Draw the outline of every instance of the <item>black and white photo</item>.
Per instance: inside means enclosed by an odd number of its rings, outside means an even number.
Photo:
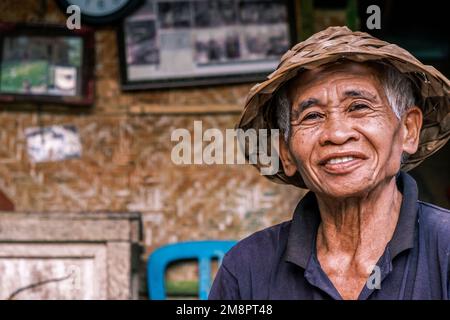
[[[144,6],[128,17],[123,24],[119,47],[121,58],[126,62],[122,68],[122,85],[124,89],[151,88],[185,86],[228,82],[244,82],[262,79],[263,75],[271,72],[277,65],[279,59],[295,39],[292,12],[289,1],[267,0],[146,0]]]

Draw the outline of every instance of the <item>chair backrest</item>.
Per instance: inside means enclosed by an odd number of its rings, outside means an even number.
[[[224,255],[237,241],[193,241],[191,242],[182,242],[168,245],[158,248],[149,256],[147,264],[147,277],[149,298],[155,300],[161,300],[166,299],[165,284],[165,271],[170,263],[180,260],[195,259],[199,260],[199,299],[203,300],[207,299],[211,284],[211,260],[217,258],[220,264]]]

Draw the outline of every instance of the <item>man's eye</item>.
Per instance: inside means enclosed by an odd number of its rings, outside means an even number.
[[[350,105],[349,111],[356,111],[365,109],[370,108],[368,105],[360,103],[356,103],[358,104],[355,104],[351,106]]]
[[[321,116],[321,114],[320,113],[312,112],[314,113],[310,113],[306,115],[303,119],[304,120],[316,120],[320,118]]]

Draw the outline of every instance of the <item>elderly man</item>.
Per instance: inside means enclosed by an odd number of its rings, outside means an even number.
[[[252,88],[239,127],[245,129],[279,128],[281,135],[279,153],[282,165],[279,172],[271,178],[311,190],[299,203],[291,220],[258,232],[241,241],[226,254],[210,293],[210,299],[450,299],[450,211],[419,201],[416,183],[405,171],[414,167],[445,144],[450,136],[449,80],[432,67],[423,65],[403,49],[360,32],[352,32],[344,27],[332,27],[313,36],[286,53],[276,71],[264,82]]]

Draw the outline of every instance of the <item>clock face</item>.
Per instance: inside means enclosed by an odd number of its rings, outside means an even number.
[[[99,17],[112,14],[122,9],[130,0],[67,0],[68,3],[79,6],[83,14],[95,17]]]
[[[79,7],[81,12],[81,22],[96,25],[100,25],[115,22],[123,18],[139,7],[143,2],[143,0],[56,0],[65,14],[67,8],[71,5],[75,5]]]

